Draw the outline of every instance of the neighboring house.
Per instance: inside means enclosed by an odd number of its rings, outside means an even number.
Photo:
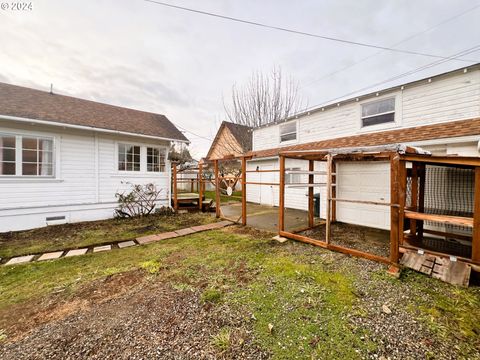
[[[170,205],[170,165],[167,155],[172,142],[188,142],[187,138],[163,115],[134,110],[12,85],[0,83],[0,232],[28,229],[53,224],[112,218],[116,204],[115,192],[129,189],[127,182],[135,184],[153,183],[162,190],[159,205]]]
[[[298,150],[314,150],[334,148],[355,147],[400,143],[416,146],[440,155],[456,155],[479,156],[480,124],[480,63],[475,65],[332,104],[290,118],[283,122],[253,129],[253,149],[249,154],[253,158],[247,162],[247,170],[268,170],[279,168],[278,154],[281,149]],[[389,202],[390,196],[390,181],[389,164],[382,162],[350,162],[337,165],[337,197],[341,198]],[[386,229],[390,226],[389,208],[347,203],[337,203],[337,219],[344,222]],[[278,186],[247,185],[247,201],[278,206]],[[307,188],[286,188],[285,207],[307,210],[308,206]],[[247,181],[256,182],[278,183],[278,173],[272,172],[247,173]],[[286,170],[308,170],[308,161],[286,159]],[[306,175],[292,174],[286,176],[286,183],[307,182]],[[321,197],[321,218],[325,213],[325,187],[315,188]],[[323,170],[325,163],[315,163],[315,170]]]
[[[207,161],[232,157],[239,156],[251,150],[252,148],[252,133],[251,135],[252,128],[242,125],[235,124],[224,120],[218,130],[206,157]]]

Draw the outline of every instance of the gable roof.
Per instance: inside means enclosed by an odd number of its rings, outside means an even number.
[[[280,151],[305,150],[321,150],[335,148],[341,148],[382,145],[400,143],[408,143],[420,141],[474,135],[480,135],[480,118],[454,121],[443,123],[386,131],[337,138],[282,147],[250,152],[246,155],[259,158],[264,157],[278,156]]]
[[[179,141],[188,142],[187,138],[163,115],[116,106],[77,98],[4,83],[0,83],[0,116],[7,116],[53,122],[63,124],[81,126],[122,132]]]
[[[238,149],[243,153],[246,153],[252,149],[252,136],[251,132],[252,128],[248,126],[236,124],[231,122],[223,121],[220,126],[211,145],[207,155],[206,160],[210,158],[215,147],[219,140],[222,133],[223,129],[227,128],[238,143],[242,149]]]

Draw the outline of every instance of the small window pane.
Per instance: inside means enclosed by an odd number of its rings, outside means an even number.
[[[15,163],[13,162],[0,162],[0,175],[15,175],[15,169],[16,171]]]
[[[296,122],[292,122],[290,123],[284,124],[280,126],[280,142],[295,140],[296,140]]]
[[[22,148],[25,149],[32,149],[36,150],[37,148],[37,138],[24,138],[26,137],[22,138]]]
[[[37,165],[36,163],[32,164],[28,163],[23,163],[22,166],[22,175],[31,175],[29,176],[37,175]]]
[[[16,142],[15,137],[7,136],[1,136],[0,139],[0,148],[15,148],[16,146]]]
[[[395,120],[395,114],[393,113],[388,113],[386,114],[380,115],[366,118],[362,119],[362,124],[364,127],[367,126],[376,125],[384,123],[394,122]]]
[[[23,158],[23,162],[32,163],[36,163],[37,161],[37,151],[35,150],[23,150],[22,154]]]
[[[3,161],[11,161],[15,162],[15,158],[16,154],[15,149],[5,148],[1,149],[0,150],[0,160]]]

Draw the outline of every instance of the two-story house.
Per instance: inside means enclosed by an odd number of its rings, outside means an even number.
[[[458,155],[479,156],[480,124],[480,63],[467,67],[324,106],[298,115],[279,123],[267,125],[253,130],[253,149],[249,154],[252,158],[247,165],[247,170],[274,170],[279,168],[278,154],[280,150],[313,150],[380,145],[398,143],[419,147],[439,155]],[[390,201],[390,181],[389,164],[380,162],[360,163],[340,163],[337,169],[337,197],[376,201]],[[389,209],[364,204],[339,203],[336,208],[338,221],[384,229],[388,229],[390,224]],[[247,185],[247,202],[278,206],[278,186]],[[288,187],[285,194],[285,207],[306,210],[308,206],[307,188]],[[247,182],[278,183],[278,172],[260,172],[247,173]],[[307,170],[308,162],[294,159],[286,159],[286,170]],[[325,188],[315,188],[321,199],[320,218],[325,216]],[[285,183],[305,182],[301,174],[288,174]],[[317,163],[314,168],[321,169],[324,163]]]

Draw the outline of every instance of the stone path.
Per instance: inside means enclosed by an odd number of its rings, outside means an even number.
[[[107,244],[92,246],[86,248],[56,251],[41,254],[20,256],[9,259],[4,265],[9,265],[22,264],[34,261],[44,261],[57,259],[64,257],[80,256],[88,253],[107,252],[115,248],[121,249],[133,246],[137,246],[172,238],[179,237],[199,232],[218,229],[234,224],[232,221],[225,220],[218,222],[181,229],[173,231],[145,236],[139,237],[133,240],[118,242],[114,242]]]

